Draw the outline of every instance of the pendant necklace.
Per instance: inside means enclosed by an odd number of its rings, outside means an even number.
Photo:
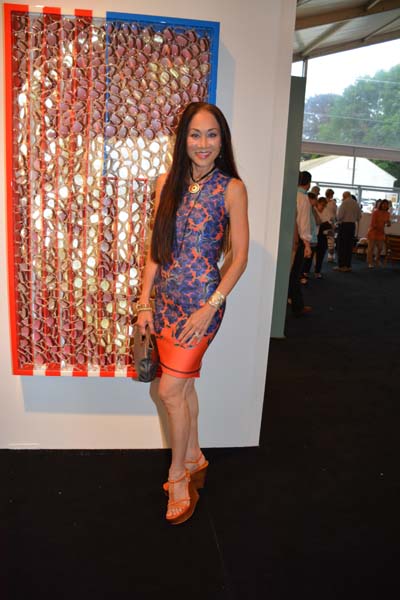
[[[190,164],[190,176],[193,183],[189,185],[188,190],[191,194],[195,194],[199,192],[201,187],[199,183],[207,177],[214,171],[216,167],[215,166],[204,175],[199,178],[199,179],[195,180],[193,176],[193,171],[192,164]]]
[[[198,203],[201,195],[202,187],[199,183],[211,174],[215,170],[215,166],[211,169],[204,175],[197,180],[194,179],[192,171],[192,165],[190,165],[190,175],[193,182],[188,188],[189,193],[193,195],[197,193],[197,197],[194,200],[192,205],[186,217],[181,240],[179,247],[177,251],[177,258],[179,258],[185,238],[189,220],[192,212]]]

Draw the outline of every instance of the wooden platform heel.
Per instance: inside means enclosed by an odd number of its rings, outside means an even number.
[[[186,522],[193,514],[199,499],[199,495],[196,488],[191,480],[190,474],[188,470],[186,470],[182,477],[174,480],[168,479],[169,497],[166,518],[171,525],[177,525]],[[175,500],[174,487],[175,485],[185,479],[187,483],[187,496],[179,500]]]

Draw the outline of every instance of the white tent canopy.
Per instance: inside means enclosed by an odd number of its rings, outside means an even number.
[[[349,156],[336,156],[330,155],[301,162],[300,169],[311,172],[313,182],[336,182],[337,184],[356,185],[367,185],[375,187],[392,188],[396,178],[366,158]]]

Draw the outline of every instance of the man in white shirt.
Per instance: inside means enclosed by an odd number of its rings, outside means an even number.
[[[312,307],[304,306],[304,303],[300,281],[303,266],[304,258],[311,256],[311,247],[310,243],[312,238],[311,227],[311,208],[307,193],[310,187],[311,181],[311,173],[304,171],[299,173],[298,187],[296,201],[296,217],[293,249],[295,252],[289,280],[289,297],[291,300],[292,311],[295,316],[300,316],[310,311]]]
[[[351,194],[348,190],[343,193],[343,199],[338,211],[337,218],[339,224],[338,231],[338,244],[337,248],[338,252],[338,266],[333,269],[335,270],[345,272],[351,271],[351,265],[353,245],[355,233],[356,223],[361,219],[361,209],[356,199]]]

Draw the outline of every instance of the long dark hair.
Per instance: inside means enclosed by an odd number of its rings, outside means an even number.
[[[187,138],[190,122],[197,113],[203,110],[210,112],[218,122],[221,135],[221,151],[215,162],[215,166],[228,176],[240,179],[234,159],[230,130],[227,122],[222,112],[217,106],[202,102],[193,102],[188,105],[182,114],[177,128],[172,165],[164,184],[154,225],[151,246],[151,257],[156,263],[165,264],[171,260],[177,210],[182,200],[190,165],[190,160],[187,154]]]

